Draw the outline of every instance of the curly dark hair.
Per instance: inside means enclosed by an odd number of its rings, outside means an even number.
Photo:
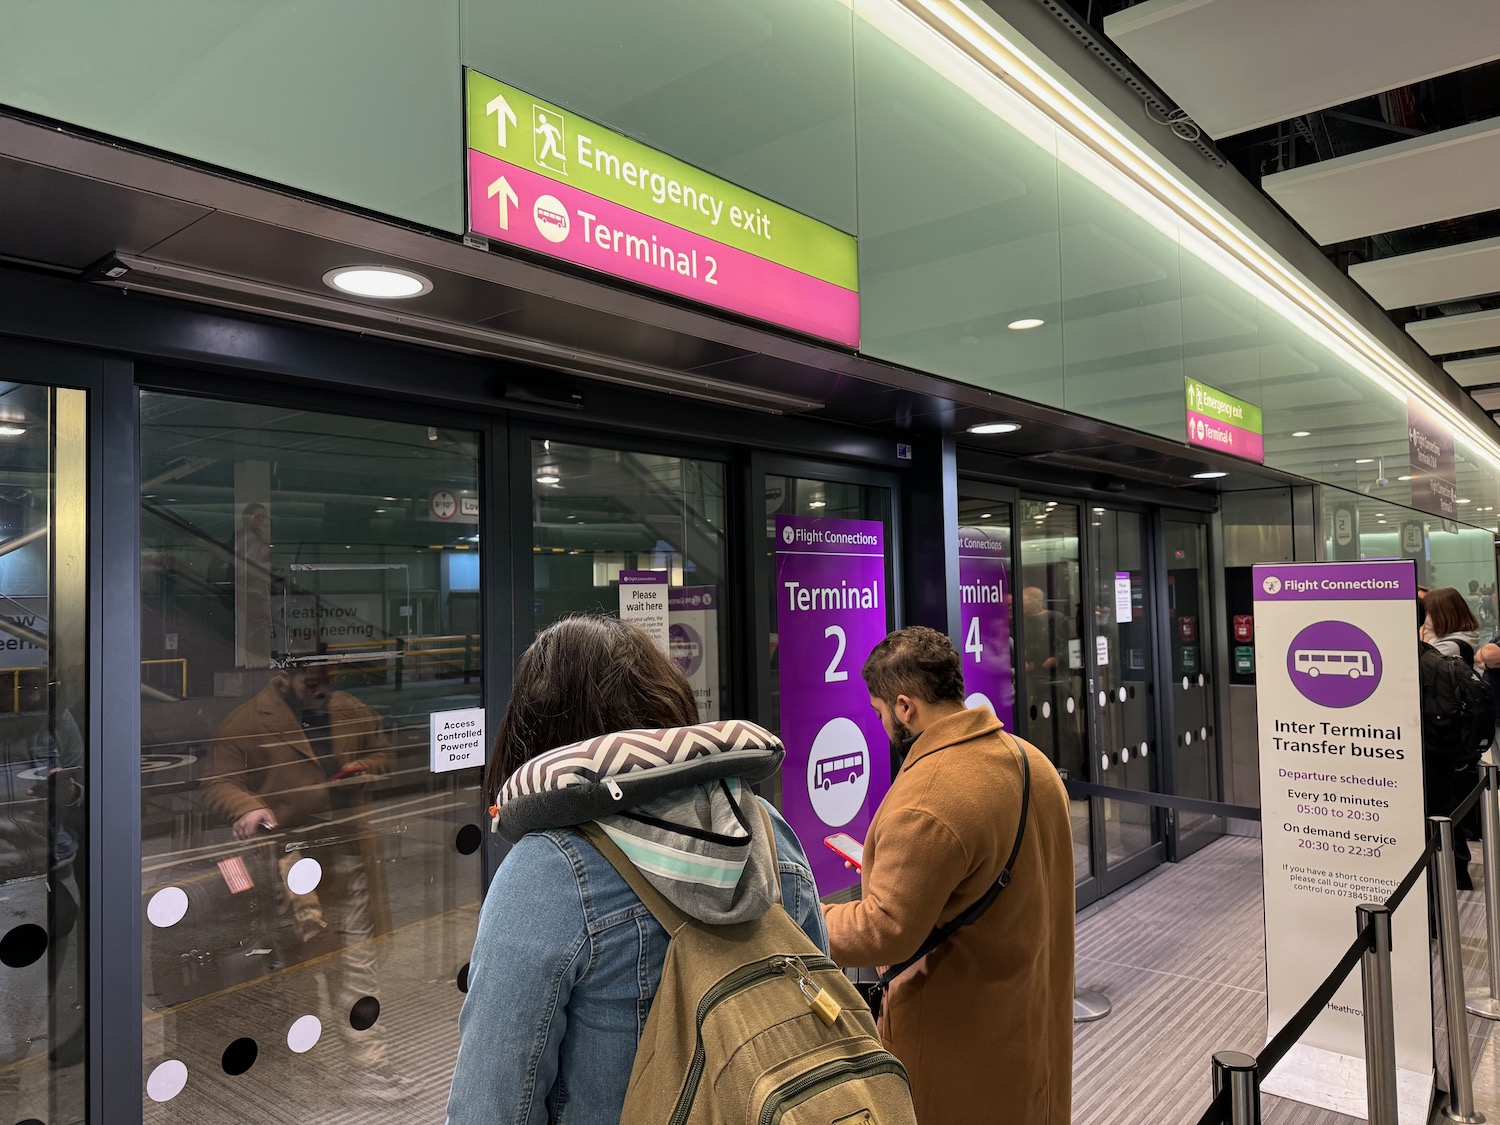
[[[965,690],[960,657],[945,634],[925,626],[914,626],[892,632],[874,648],[862,668],[862,674],[870,694],[893,707],[898,696],[903,695],[931,704],[965,700]]]
[[[614,617],[578,615],[565,618],[543,630],[519,660],[509,702],[492,753],[486,780],[486,793],[492,798],[513,772],[531,758],[555,748],[621,730],[662,728],[695,725],[700,717],[692,687],[675,664],[645,632]]]

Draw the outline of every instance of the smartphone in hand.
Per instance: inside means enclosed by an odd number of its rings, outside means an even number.
[[[826,837],[824,841],[825,845],[853,865],[855,869],[862,870],[863,862],[863,845],[852,837],[845,833],[835,833]]]
[[[354,762],[343,767],[329,777],[329,781],[338,781],[361,775],[368,771],[368,767],[361,762]]]

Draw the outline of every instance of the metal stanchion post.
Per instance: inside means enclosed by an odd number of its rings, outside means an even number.
[[[1369,926],[1373,937],[1372,946],[1362,957],[1362,974],[1368,1113],[1369,1125],[1399,1125],[1391,963],[1391,912],[1385,905],[1361,905],[1356,908],[1359,930]]]
[[[1256,1072],[1256,1059],[1250,1055],[1234,1051],[1221,1051],[1212,1056],[1212,1076],[1213,1094],[1216,1099],[1226,1086],[1230,1088],[1229,1125],[1260,1125],[1261,1120],[1258,1078]]]
[[[1074,1004],[1074,1023],[1093,1022],[1102,1019],[1112,1012],[1112,1004],[1102,992],[1084,989],[1075,991]]]
[[[1453,852],[1453,823],[1449,817],[1429,817],[1438,835],[1439,847],[1433,858],[1440,958],[1442,968],[1449,1050],[1449,1100],[1442,1113],[1450,1120],[1466,1123],[1477,1123],[1486,1120],[1474,1104],[1463,974],[1461,941],[1458,920],[1455,859]]]
[[[1483,874],[1484,883],[1489,974],[1488,993],[1477,990],[1467,995],[1467,1012],[1493,1020],[1500,1019],[1500,766],[1487,762],[1484,766],[1486,790],[1481,799],[1484,867]]]

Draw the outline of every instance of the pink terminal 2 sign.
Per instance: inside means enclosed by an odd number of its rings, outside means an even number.
[[[485,76],[468,71],[468,226],[474,233],[649,287],[854,348],[860,339],[856,239],[624,136]]]

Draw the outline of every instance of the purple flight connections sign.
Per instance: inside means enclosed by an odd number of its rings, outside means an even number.
[[[867,655],[886,636],[888,622],[884,528],[878,521],[776,516],[776,609],[781,735],[787,751],[783,769],[783,813],[805,847],[821,895],[857,884],[860,877],[823,844],[826,837],[839,830],[863,841],[873,814],[890,785],[890,742],[872,708],[860,670]]]
[[[961,656],[968,707],[988,706],[1007,729],[1013,729],[1014,698],[1010,628],[1010,596],[1008,532],[990,528],[960,527],[958,533],[958,555],[960,588]]]

